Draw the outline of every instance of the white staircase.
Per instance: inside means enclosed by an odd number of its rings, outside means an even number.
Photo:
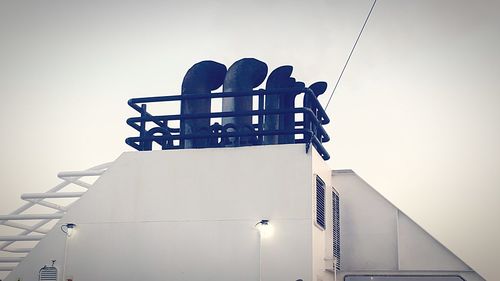
[[[21,199],[28,202],[7,215],[0,215],[0,225],[16,229],[22,231],[15,235],[0,236],[0,271],[9,272],[13,270],[33,248],[35,244],[31,243],[30,247],[16,247],[16,244],[26,243],[24,241],[32,241],[36,242],[40,240],[49,232],[50,228],[44,228],[44,226],[61,218],[72,204],[90,188],[92,187],[92,183],[86,182],[91,178],[98,177],[104,173],[111,164],[110,162],[81,171],[71,171],[58,173],[58,177],[63,181],[45,193],[26,193],[21,195]],[[52,213],[42,213],[34,206],[42,206],[56,211]],[[47,199],[74,199],[62,204],[47,201]],[[65,192],[65,190],[74,189],[76,187],[84,191],[78,192]],[[21,221],[30,221],[31,223],[24,223]]]

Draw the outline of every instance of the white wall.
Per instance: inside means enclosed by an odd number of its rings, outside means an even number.
[[[45,265],[50,266],[52,260],[56,260],[54,266],[57,267],[60,277],[64,266],[65,234],[60,230],[59,226],[55,226],[35,247],[27,257],[23,259],[21,263],[3,280],[8,281],[19,281],[17,280],[25,281],[38,280],[38,274],[40,269]]]
[[[312,226],[312,230],[313,238],[312,242],[313,252],[313,280],[324,281],[334,281],[334,275],[326,269],[333,269],[332,231],[333,227],[332,220],[332,193],[331,170],[322,158],[317,153],[313,153],[313,175],[311,184],[313,191],[311,201],[312,206],[316,205],[315,189],[316,185],[315,175],[319,176],[325,183],[325,229],[323,230],[315,225],[316,210],[313,206],[311,215],[313,219]]]
[[[346,271],[365,270],[397,270],[397,210],[374,190],[366,187],[367,185],[360,179],[350,174],[344,174],[340,173],[333,176],[333,185],[339,191],[340,195],[341,237],[341,268]]]
[[[77,223],[76,233],[69,238],[67,247],[65,277],[80,281],[117,280],[259,280],[259,270],[263,280],[277,281],[312,280],[312,215],[311,194],[312,164],[311,153],[305,154],[304,145],[277,145],[273,146],[123,153],[95,184],[69,211],[61,221]],[[33,280],[33,271],[37,270],[51,259],[64,260],[64,238],[56,227],[8,277],[5,281],[15,281],[20,276],[24,281]],[[253,226],[261,219],[269,219],[275,235],[260,242],[259,234]]]
[[[338,277],[342,278],[346,275],[389,274],[459,275],[469,281],[484,280],[460,259],[404,214],[351,170],[333,171],[332,181],[334,187],[340,192],[341,244],[341,271]]]
[[[350,274],[458,274],[470,281],[484,280],[462,261],[350,170],[332,172],[313,149],[306,155],[303,145],[277,145],[273,146],[124,153],[95,184],[69,211],[61,221],[77,223],[76,233],[67,239],[57,226],[12,273],[5,281],[36,280],[38,270],[55,258],[61,277],[84,281],[105,280],[212,280],[317,281],[334,280],[334,275],[325,269],[332,268],[331,259],[332,224],[331,185],[340,193],[341,237],[341,271],[337,277],[337,281]],[[326,182],[326,231],[315,227],[315,175],[319,175]],[[254,226],[260,219],[269,219],[275,235],[261,239]]]
[[[440,270],[455,271],[472,270],[468,266],[450,251],[421,228],[407,216],[398,210],[399,238],[399,244],[398,251],[400,263],[399,264],[401,270]]]

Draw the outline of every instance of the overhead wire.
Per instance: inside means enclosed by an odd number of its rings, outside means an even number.
[[[350,60],[353,53],[364,30],[367,23],[378,0],[374,0],[372,5],[366,18],[358,35],[345,63],[341,72],[332,91],[325,107],[325,111],[327,109],[337,88],[342,77]]]

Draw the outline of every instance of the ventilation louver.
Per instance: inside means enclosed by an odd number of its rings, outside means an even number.
[[[332,191],[333,221],[333,255],[336,260],[335,269],[340,270],[341,257],[340,256],[340,218],[339,209],[340,211],[339,204],[339,195]]]
[[[56,267],[50,266],[46,266],[39,270],[39,281],[57,281],[57,279],[58,271]]]
[[[323,180],[318,176],[316,176],[316,221],[319,227],[323,228],[324,230],[326,226],[325,221],[325,184]]]

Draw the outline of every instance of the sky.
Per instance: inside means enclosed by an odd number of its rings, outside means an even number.
[[[242,57],[254,57],[266,62],[271,70],[286,63],[294,66],[294,76],[307,84],[322,80],[329,83],[327,94],[331,91],[372,2],[363,0],[295,1],[151,1],[68,1],[2,0],[0,4],[0,96],[2,103],[0,114],[0,213],[8,213],[21,204],[20,194],[27,192],[43,192],[59,182],[55,176],[61,170],[79,170],[116,159],[122,152],[132,150],[123,140],[135,133],[124,121],[135,114],[125,101],[133,97],[178,94],[184,74],[191,65],[201,60],[210,59],[229,65]],[[500,259],[500,203],[500,88],[497,77],[500,73],[500,16],[500,1],[428,0],[379,0],[328,109],[332,122],[327,128],[333,140],[326,145],[332,157],[328,164],[335,169],[351,168],[392,202],[488,280],[496,280],[500,274],[497,264]],[[320,100],[324,105],[328,97],[326,93]]]

